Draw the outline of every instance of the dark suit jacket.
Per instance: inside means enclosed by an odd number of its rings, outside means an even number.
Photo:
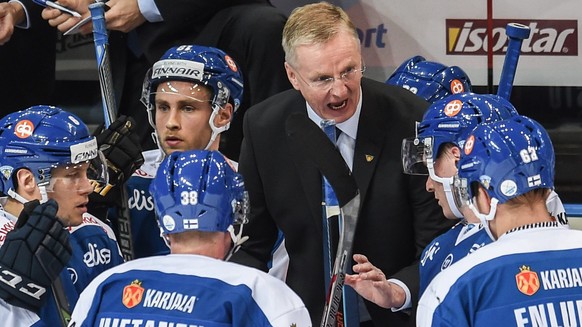
[[[41,14],[43,7],[34,3],[30,0],[22,0],[28,11],[31,25],[29,29],[15,28],[10,41],[0,47],[0,73],[0,97],[2,101],[0,108],[0,115],[3,116],[9,113],[28,108],[33,105],[44,104],[52,104],[55,81],[56,42],[57,30],[42,19]]]
[[[166,50],[173,46],[184,44],[190,44],[194,38],[200,33],[208,21],[219,11],[227,7],[243,4],[254,3],[268,3],[268,0],[174,0],[170,1],[158,0],[155,3],[162,16],[165,21],[158,23],[147,23],[143,24],[137,28],[137,32],[140,45],[150,63],[156,62]]]
[[[279,228],[283,231],[290,260],[287,283],[304,301],[310,312],[314,326],[320,323],[327,286],[323,284],[322,239],[321,176],[314,166],[300,153],[293,153],[288,144],[285,132],[285,119],[293,112],[306,112],[305,101],[299,92],[290,90],[276,95],[251,108],[244,119],[244,137],[239,164],[251,202],[251,218],[244,231],[250,238],[235,256],[234,261],[265,270]],[[423,248],[439,233],[450,227],[433,197],[425,189],[426,177],[410,176],[402,173],[401,158],[401,143],[403,138],[414,135],[414,123],[422,118],[422,113],[428,104],[408,91],[364,78],[362,82],[363,101],[357,136],[353,166],[353,172],[361,193],[361,209],[354,244],[354,253],[363,253],[388,276],[401,279],[410,289],[415,299],[418,292],[418,280],[417,261]],[[414,318],[404,313],[394,313],[367,302],[367,305],[376,326],[414,326]],[[369,163],[365,158],[370,155],[374,157]]]

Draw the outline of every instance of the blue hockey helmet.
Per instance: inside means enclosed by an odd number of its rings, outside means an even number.
[[[386,84],[397,85],[407,89],[413,93],[432,103],[453,94],[472,91],[471,86],[471,82],[467,74],[459,66],[447,66],[437,62],[427,61],[423,56],[414,56],[401,64],[386,81]]]
[[[555,158],[553,146],[547,131],[537,122],[530,118],[523,116],[517,116],[509,119],[485,125],[480,125],[468,136],[465,147],[460,160],[458,174],[454,181],[455,199],[460,206],[468,205],[483,222],[494,218],[497,202],[502,204],[511,199],[536,189],[542,188],[553,189],[554,185],[554,172]],[[491,211],[486,215],[478,212],[472,204],[472,200],[475,195],[471,187],[472,183],[479,183],[488,193],[491,198]]]
[[[146,76],[142,92],[142,101],[148,108],[152,107],[156,90],[159,84],[166,81],[180,80],[203,84],[212,90],[212,100],[213,110],[217,110],[231,101],[236,112],[242,101],[243,91],[243,77],[239,67],[232,58],[221,50],[216,48],[194,45],[182,45],[171,48],[155,63]]]
[[[416,127],[416,137],[404,139],[402,145],[402,160],[404,172],[410,174],[428,174],[432,180],[443,184],[444,191],[451,211],[458,218],[464,218],[454,201],[452,188],[453,182],[453,177],[443,177],[436,174],[434,167],[434,163],[438,156],[441,145],[449,143],[463,149],[465,144],[465,139],[477,125],[489,123],[509,118],[518,114],[515,108],[506,100],[496,95],[487,94],[483,95],[471,93],[462,93],[453,95],[433,103],[424,114],[423,119]]]
[[[107,170],[104,158],[100,152],[95,137],[91,136],[87,127],[80,118],[73,114],[56,107],[44,105],[37,105],[24,110],[8,114],[0,120],[0,173],[0,192],[14,197],[16,190],[12,176],[18,169],[25,168],[33,173],[39,186],[48,186],[51,178],[51,169],[61,166],[74,165],[86,162],[91,162],[88,177],[99,183],[107,184]]]
[[[170,234],[193,230],[209,232],[221,231],[228,231],[231,225],[237,225],[246,223],[249,209],[248,197],[244,187],[242,176],[234,171],[219,151],[194,150],[193,151],[175,152],[167,156],[161,164],[155,178],[150,186],[150,191],[154,200],[155,210],[159,220],[159,224],[163,234]]]
[[[425,175],[429,173],[427,169],[427,160],[434,161],[442,144],[451,143],[463,149],[466,138],[477,125],[484,124],[506,119],[519,114],[513,105],[505,99],[496,95],[488,94],[477,94],[468,92],[468,93],[455,94],[434,103],[426,110],[422,121],[416,125],[416,137],[403,139],[402,150],[403,169],[405,173]]]

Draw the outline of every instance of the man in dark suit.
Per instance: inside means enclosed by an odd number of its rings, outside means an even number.
[[[414,316],[404,309],[413,308],[417,300],[418,280],[417,261],[422,250],[437,234],[450,226],[437,204],[425,189],[425,178],[403,174],[400,157],[402,139],[413,134],[414,121],[421,119],[427,103],[404,89],[362,78],[364,69],[358,37],[354,26],[341,8],[323,2],[297,8],[291,13],[283,32],[287,76],[295,89],[278,94],[251,108],[244,119],[244,136],[238,170],[243,174],[251,202],[251,219],[243,231],[250,238],[234,256],[234,261],[265,270],[279,229],[283,232],[290,261],[286,282],[302,299],[308,308],[314,325],[320,324],[327,288],[324,281],[321,174],[303,155],[289,146],[285,130],[286,119],[293,113],[303,113],[318,125],[322,119],[333,119],[341,131],[339,148],[355,178],[361,194],[361,208],[354,243],[354,253],[363,253],[389,277],[395,291],[393,302],[394,312],[367,302],[366,306],[376,326],[414,326]]]

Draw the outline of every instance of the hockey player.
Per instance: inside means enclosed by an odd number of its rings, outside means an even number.
[[[298,296],[281,281],[258,270],[237,264],[222,261],[232,250],[233,240],[239,237],[230,232],[233,226],[245,224],[249,206],[242,177],[233,170],[223,155],[215,151],[195,150],[183,152],[175,151],[168,155],[161,165],[151,187],[156,212],[164,236],[168,241],[171,251],[170,255],[152,257],[133,260],[107,271],[94,280],[83,293],[73,313],[71,325],[79,327],[85,326],[214,326],[311,326],[311,321],[307,310]]]
[[[7,302],[0,301],[0,317],[7,317],[10,326],[29,326],[34,325],[59,326],[66,321],[81,292],[96,275],[123,262],[114,234],[109,226],[87,212],[89,194],[94,191],[92,181],[103,184],[107,183],[107,166],[101,153],[98,149],[96,138],[90,135],[87,126],[75,115],[52,106],[36,106],[8,115],[0,120],[0,191],[4,196],[1,200],[0,224],[1,230],[0,267],[11,271],[3,270],[0,286],[0,297]],[[24,280],[39,286],[37,292],[16,288],[14,283]],[[63,225],[70,234],[67,238],[58,232]],[[54,279],[53,287],[49,288]]]
[[[417,322],[419,326],[490,326],[494,324],[502,326],[572,326],[580,324],[582,294],[580,290],[582,283],[580,260],[582,253],[582,232],[564,228],[547,211],[546,200],[554,185],[554,150],[548,134],[537,122],[523,116],[517,116],[507,120],[479,126],[467,137],[458,167],[458,174],[454,179],[454,192],[457,203],[462,207],[468,207],[480,219],[486,230],[496,241],[464,258],[435,277],[422,296],[418,307]]]
[[[431,105],[417,128],[417,136],[403,141],[402,155],[404,172],[410,174],[428,174],[426,187],[428,192],[433,192],[448,219],[462,219],[452,229],[433,240],[425,249],[422,255],[419,267],[420,275],[420,296],[437,273],[483,246],[492,242],[478,219],[471,210],[459,208],[453,200],[453,177],[457,171],[457,164],[465,145],[465,139],[476,126],[510,118],[519,114],[516,109],[506,100],[496,95],[465,93],[450,96]],[[563,224],[567,225],[563,206],[557,194],[553,190],[548,199],[548,209],[554,217],[558,217]]]
[[[218,150],[221,132],[227,130],[232,119],[242,100],[243,78],[237,65],[229,56],[219,49],[192,45],[184,45],[170,48],[152,68],[145,78],[142,97],[142,101],[146,107],[150,122],[155,131],[153,135],[160,149],[143,152],[145,162],[133,175],[127,183],[128,195],[128,204],[131,214],[131,228],[135,258],[170,253],[161,236],[154,212],[153,201],[148,190],[150,184],[156,173],[159,164],[164,156],[173,152],[198,149]]]
[[[427,286],[438,273],[469,254],[492,242],[479,220],[469,208],[459,208],[453,198],[453,177],[456,173],[458,161],[465,146],[465,139],[476,126],[510,118],[518,115],[517,110],[506,100],[496,95],[467,93],[450,96],[431,105],[427,110],[422,121],[417,125],[417,136],[403,140],[402,157],[404,172],[408,174],[418,174],[427,175],[426,191],[433,192],[446,217],[450,219],[460,219],[460,221],[448,231],[434,239],[423,251],[419,265],[420,281],[419,296],[423,293]],[[563,225],[567,225],[563,206],[557,194],[553,190],[548,198],[548,209]],[[360,273],[358,277],[366,281],[366,273],[380,271],[360,256],[358,269]],[[370,280],[378,281],[378,289],[384,287],[382,275],[370,273]],[[371,292],[371,289],[361,285],[358,292]],[[350,276],[348,283],[353,280]]]
[[[442,99],[450,95],[465,92],[472,92],[471,82],[467,74],[458,66],[447,66],[437,62],[427,61],[423,56],[415,56],[404,61],[391,75],[386,81],[385,84],[397,85],[402,87],[421,97],[431,103]]]

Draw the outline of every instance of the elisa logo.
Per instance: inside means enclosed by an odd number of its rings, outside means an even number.
[[[506,25],[513,21],[530,27],[530,37],[522,42],[521,55],[566,56],[578,56],[578,20],[534,20],[512,19],[494,19],[492,37],[493,41],[492,48],[494,54],[505,54],[507,47],[508,39],[505,32]],[[471,19],[446,19],[446,53],[450,55],[487,55],[487,20]]]

